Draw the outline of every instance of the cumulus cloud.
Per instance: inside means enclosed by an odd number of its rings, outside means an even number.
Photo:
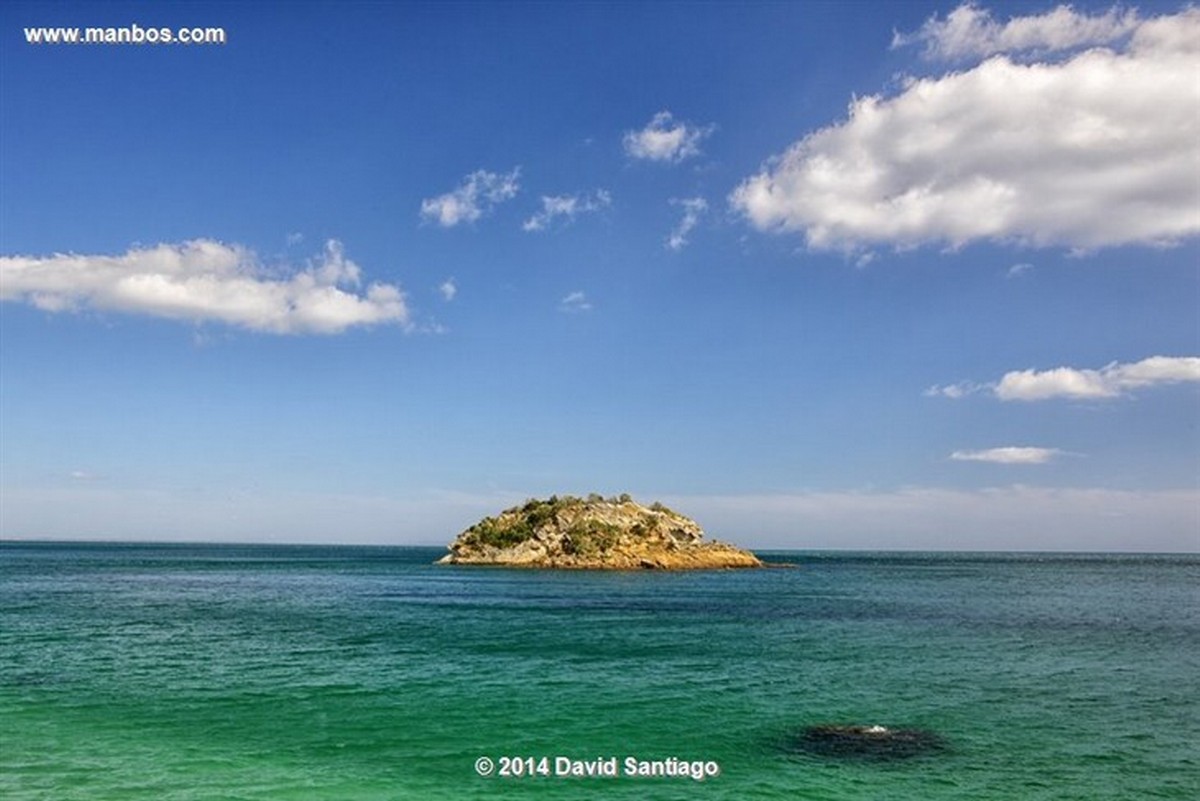
[[[683,211],[682,217],[667,239],[666,245],[670,250],[680,251],[688,242],[688,236],[698,223],[701,215],[707,211],[708,207],[706,200],[700,197],[680,199],[671,199],[671,204],[682,207]]]
[[[579,215],[601,211],[611,205],[611,196],[608,191],[601,189],[592,194],[547,196],[541,196],[542,209],[523,223],[523,230],[533,232],[545,230],[558,218],[564,218],[564,222],[571,222]]]
[[[1124,394],[1128,391],[1155,385],[1188,382],[1200,382],[1200,357],[1172,357],[1154,356],[1135,363],[1120,364],[1113,362],[1098,370],[1061,367],[1040,372],[1032,369],[1006,373],[994,388],[995,395],[1002,400],[1034,401],[1060,397],[1083,399],[1110,398]]]
[[[61,254],[46,257],[0,256],[0,300],[23,302],[49,312],[94,309],[197,322],[219,322],[255,331],[282,334],[334,334],[354,326],[377,324],[409,324],[410,317],[404,294],[397,286],[372,282],[364,292],[355,291],[361,284],[361,269],[345,256],[342,243],[329,239],[322,254],[300,269],[276,270],[262,265],[251,251],[243,247],[199,238],[188,242],[133,249],[117,256]]]
[[[1200,9],[1190,8],[1175,14],[1138,21],[1117,49],[1094,48],[1059,61],[1023,64],[999,54],[971,68],[937,77],[907,79],[898,95],[862,97],[851,103],[848,119],[807,135],[738,186],[730,197],[731,206],[759,230],[802,233],[809,247],[853,252],[881,245],[903,248],[939,243],[955,247],[982,240],[1086,250],[1126,244],[1168,245],[1200,233],[1200,186],[1197,182],[1200,90]],[[1021,41],[1039,41],[1032,33]]]
[[[985,391],[1004,401],[1033,401],[1057,398],[1085,399],[1106,399],[1125,395],[1131,390],[1179,383],[1200,382],[1200,357],[1177,357],[1153,356],[1134,363],[1111,363],[1099,369],[1084,369],[1060,367],[1042,371],[1031,369],[1007,372],[998,382],[989,384],[966,381],[947,385],[931,387],[924,392],[925,396],[957,399]]]
[[[696,126],[675,120],[670,112],[665,110],[655,114],[649,123],[640,130],[626,132],[623,139],[625,152],[632,158],[675,163],[700,154],[700,143],[715,130],[714,126]]]
[[[457,294],[458,288],[455,280],[452,276],[439,285],[438,290],[446,302],[453,301]]]
[[[1021,465],[1044,464],[1062,453],[1059,449],[1050,448],[1019,446],[1009,446],[980,450],[965,450],[954,451],[949,458],[956,461],[965,461],[984,462],[1011,465]]]
[[[571,313],[576,313],[590,310],[593,307],[583,291],[573,291],[565,296],[560,302],[559,309],[564,312]]]
[[[1116,42],[1134,31],[1141,22],[1135,9],[1124,10],[1114,7],[1101,15],[1089,15],[1076,12],[1070,5],[1061,5],[1044,14],[1012,18],[1006,23],[997,22],[989,11],[969,3],[958,6],[943,20],[934,15],[915,33],[895,33],[893,47],[924,44],[923,56],[930,59],[951,60],[986,57],[999,53],[1035,52],[1047,53]]]
[[[424,221],[434,222],[443,227],[453,227],[459,224],[475,222],[499,204],[516,196],[519,191],[520,167],[515,167],[511,172],[504,174],[490,172],[482,169],[469,174],[458,188],[442,195],[424,200],[421,207],[421,215]]]

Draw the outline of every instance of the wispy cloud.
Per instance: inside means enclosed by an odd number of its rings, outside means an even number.
[[[1200,188],[1195,179],[1196,145],[1200,135],[1195,76],[1200,64],[1200,9],[1190,8],[1174,14],[1139,21],[1118,47],[1090,49],[1057,62],[1021,63],[999,54],[975,66],[938,77],[907,79],[898,95],[860,97],[850,105],[849,119],[810,133],[737,187],[730,197],[731,206],[760,231],[803,233],[809,248],[855,252],[881,245],[905,248],[938,243],[955,248],[979,240],[1086,250],[1129,244],[1167,246],[1200,234]],[[1047,25],[1026,26],[1037,33],[997,35],[1028,43],[1053,41]],[[989,48],[969,43],[955,46],[969,53]],[[1004,30],[1026,30],[1014,20]],[[1085,41],[1079,32],[1062,41]],[[1113,24],[1124,30],[1127,14]]]
[[[968,382],[929,387],[923,394],[957,399],[973,394],[984,392],[1006,401],[1034,401],[1061,398],[1090,400],[1114,398],[1127,394],[1132,390],[1179,383],[1200,382],[1200,357],[1177,357],[1153,356],[1134,363],[1111,363],[1099,369],[1084,369],[1060,367],[1042,371],[1031,369],[1008,372],[997,382],[991,384]]]
[[[1070,5],[1061,5],[1041,15],[1014,17],[1003,23],[996,21],[989,10],[968,3],[959,6],[942,19],[935,15],[925,22],[920,29],[912,33],[896,33],[892,44],[893,48],[916,44],[924,45],[923,55],[928,59],[955,60],[986,57],[999,53],[1018,53],[1025,52],[1048,53],[1113,43],[1133,32],[1141,22],[1136,10],[1114,7],[1100,15],[1079,14]]]
[[[42,539],[160,541],[164,539],[242,542],[330,542],[330,531],[337,530],[340,543],[426,544],[444,546],[448,532],[459,531],[485,515],[520,502],[528,493],[400,489],[380,495],[302,490],[191,488],[138,487],[128,481],[57,481],[43,486],[11,485],[0,486],[0,539]]]
[[[591,194],[546,196],[541,197],[542,209],[523,223],[523,230],[531,232],[543,231],[561,217],[566,224],[572,221],[579,215],[601,211],[611,205],[611,194],[606,190],[600,189]]]
[[[329,239],[322,254],[300,268],[264,266],[248,248],[204,239],[132,249],[117,256],[61,254],[46,257],[0,256],[0,300],[23,302],[52,313],[88,309],[196,322],[219,322],[255,331],[282,334],[336,334],[351,327],[378,324],[409,325],[410,315],[403,292],[395,284],[371,283],[364,292],[353,291],[361,285],[361,268],[345,256],[341,242]]]
[[[1038,465],[1047,463],[1063,452],[1059,449],[1051,448],[1020,446],[1007,446],[981,450],[959,450],[952,453],[949,458],[956,461],[983,462],[1010,465]]]
[[[462,223],[472,223],[491,211],[497,205],[516,196],[519,191],[520,167],[515,167],[511,172],[503,174],[479,170],[468,175],[459,187],[445,194],[424,200],[421,207],[421,216],[426,221],[434,222],[443,227],[453,227]]]
[[[1056,549],[1086,551],[1200,552],[1200,492],[1196,488],[1129,490],[1095,487],[1048,488],[1016,484],[976,489],[909,487],[886,490],[830,489],[754,495],[665,495],[631,488],[635,496],[655,497],[697,519],[711,536],[756,548],[828,548],[1002,550]],[[346,542],[445,544],[446,538],[429,532],[456,532],[478,519],[527,498],[529,490],[478,493],[435,491],[380,495],[352,495],[318,492],[220,494],[119,488],[108,482],[63,482],[43,487],[5,485],[0,510],[0,539],[27,537],[148,540],[218,537],[227,541],[260,541],[266,531],[283,541],[328,542],[331,528]]]
[[[1011,266],[1006,273],[1006,277],[1010,279],[1017,278],[1032,272],[1034,268],[1032,264],[1028,263],[1018,263]]]
[[[952,399],[958,399],[981,392],[989,391],[994,387],[990,385],[967,381],[963,381],[952,384],[931,386],[922,393],[927,397],[944,397]]]
[[[438,286],[438,290],[446,302],[452,301],[457,296],[458,288],[455,278],[451,277]]]
[[[591,310],[592,306],[590,302],[583,291],[573,291],[565,296],[560,302],[559,307],[560,311],[571,313],[577,313]]]
[[[701,217],[706,211],[708,207],[707,201],[701,197],[681,199],[671,199],[670,204],[680,206],[683,210],[683,215],[680,220],[667,239],[666,245],[670,250],[678,251],[688,244],[688,236],[697,225]]]
[[[700,143],[715,130],[715,125],[697,126],[681,121],[676,121],[670,111],[657,112],[645,127],[639,130],[626,132],[623,139],[625,151],[631,158],[676,163],[700,154]]]
[[[711,535],[761,547],[800,548],[947,549],[1036,550],[1051,547],[1064,550],[1175,551],[1200,551],[1200,492],[1195,488],[1138,491],[1092,487],[1054,488],[1016,485],[975,489],[916,487],[872,491],[831,490],[762,495],[720,496],[664,496],[661,501],[672,507],[687,510]]]

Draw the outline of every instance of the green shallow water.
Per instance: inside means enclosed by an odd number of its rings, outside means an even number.
[[[431,566],[438,549],[287,546],[35,544],[0,542],[0,799],[64,801],[226,799],[894,799],[1127,799],[1200,797],[1200,557],[1165,556],[793,553],[772,555],[797,569],[690,573],[562,573]],[[699,782],[684,778],[480,778],[474,760],[506,756],[709,760],[720,764],[721,775]],[[803,727],[830,721],[928,729],[945,738],[946,751],[887,763],[798,753],[793,742]]]

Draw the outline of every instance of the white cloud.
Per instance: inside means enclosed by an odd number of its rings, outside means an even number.
[[[553,223],[556,218],[563,217],[568,223],[581,214],[597,212],[611,206],[611,196],[608,191],[601,189],[592,194],[549,196],[541,196],[542,209],[523,223],[523,230],[533,232],[544,230]]]
[[[452,277],[447,279],[439,285],[438,290],[446,302],[453,301],[457,294],[458,290],[456,280]]]
[[[670,112],[664,110],[654,115],[650,122],[642,130],[626,132],[623,139],[625,152],[632,158],[676,163],[700,154],[699,144],[716,129],[711,125],[699,127],[683,122],[676,122]]]
[[[421,207],[421,217],[427,221],[433,221],[443,227],[452,227],[464,222],[469,223],[474,222],[489,212],[497,205],[516,196],[519,190],[520,167],[516,167],[510,173],[502,174],[479,170],[468,175],[457,189],[439,196],[424,200]]]
[[[700,197],[682,199],[671,199],[671,204],[680,206],[683,210],[683,215],[679,222],[673,230],[667,240],[666,245],[669,249],[677,251],[682,249],[688,242],[688,236],[698,223],[701,215],[708,209],[707,201]]]
[[[1200,357],[1177,357],[1153,356],[1134,363],[1111,363],[1099,369],[1084,369],[1060,367],[1042,371],[1031,369],[1007,372],[997,383],[985,384],[966,381],[947,385],[929,387],[923,394],[930,397],[940,396],[955,399],[985,391],[1004,401],[1035,401],[1055,398],[1094,399],[1115,398],[1135,389],[1180,383],[1200,382]]]
[[[333,334],[358,325],[410,323],[404,293],[395,285],[372,283],[363,294],[352,290],[361,284],[361,269],[346,257],[340,241],[329,240],[322,254],[302,268],[280,276],[260,263],[252,252],[240,246],[201,239],[132,250],[118,256],[61,254],[46,257],[0,256],[0,300],[24,302],[49,312],[91,309],[198,322],[218,322],[257,331],[281,334],[311,333]]]
[[[1037,52],[1046,53],[1113,43],[1132,33],[1141,21],[1136,10],[1121,10],[1115,6],[1102,15],[1079,14],[1070,5],[1061,5],[1046,13],[1034,16],[1015,17],[1003,24],[995,21],[989,11],[967,2],[950,12],[944,20],[932,16],[917,32],[909,34],[897,33],[893,40],[893,47],[924,43],[923,56],[932,59],[954,60],[985,57],[999,53]]]
[[[1130,390],[1161,384],[1200,382],[1200,357],[1172,357],[1154,356],[1135,363],[1119,364],[1115,362],[1097,370],[1062,367],[1039,372],[1031,369],[1006,373],[995,387],[995,395],[1002,400],[1034,401],[1060,397],[1083,399],[1108,398],[1119,396]]]
[[[1062,453],[1059,449],[1021,446],[1009,446],[980,450],[965,451],[961,450],[952,453],[949,458],[956,461],[972,461],[1011,465],[1017,464],[1021,465],[1044,464]]]
[[[959,399],[983,391],[991,389],[989,385],[965,381],[953,384],[932,386],[925,390],[923,395],[927,397],[944,397],[952,399]]]
[[[761,231],[802,232],[811,248],[854,252],[880,244],[904,248],[939,242],[955,247],[978,239],[1087,250],[1124,244],[1167,245],[1200,233],[1200,184],[1196,181],[1200,94],[1200,9],[1190,8],[1177,14],[1141,21],[1120,50],[1092,49],[1058,63],[1021,64],[997,55],[975,67],[939,77],[908,80],[898,96],[860,98],[851,103],[849,119],[809,134],[741,184],[730,196],[731,205]]]
[[[130,487],[119,481],[65,481],[46,486],[0,485],[0,540],[21,539],[172,541],[359,543],[446,545],[456,534],[486,515],[523,501],[525,494],[500,492],[469,493],[446,490],[414,490],[375,495],[330,491],[279,492],[259,487],[248,489],[186,486]]]
[[[712,536],[762,548],[852,548],[926,550],[1038,550],[1180,552],[1200,552],[1200,492],[1196,489],[1125,490],[1101,488],[1047,488],[1016,485],[978,489],[919,487],[877,491],[830,490],[760,495],[708,496],[664,496],[661,501],[694,517]]]
[[[1010,267],[1006,273],[1006,277],[1012,279],[1025,275],[1033,271],[1034,268],[1032,264],[1028,263],[1018,263]]]
[[[584,312],[589,310],[593,307],[586,297],[585,293],[581,291],[573,291],[567,295],[560,301],[559,310],[570,313]]]
[[[1045,488],[1016,485],[969,490],[923,487],[871,491],[832,490],[753,495],[665,495],[631,488],[635,497],[656,498],[698,520],[710,536],[754,548],[816,549],[821,548],[1200,552],[1200,492],[1196,489],[1125,490],[1101,488]],[[106,481],[74,482],[38,487],[11,484],[0,487],[0,539],[58,539],[195,540],[368,543],[445,545],[457,533],[486,515],[523,501],[530,490],[473,493],[435,490],[385,495],[357,495],[328,492],[282,493],[219,490],[119,488]]]

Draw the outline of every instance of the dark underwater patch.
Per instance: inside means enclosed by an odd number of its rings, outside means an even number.
[[[901,760],[940,753],[946,750],[945,740],[938,734],[926,730],[910,728],[893,728],[876,725],[821,724],[805,728],[793,739],[791,750],[827,758],[881,761]]]

